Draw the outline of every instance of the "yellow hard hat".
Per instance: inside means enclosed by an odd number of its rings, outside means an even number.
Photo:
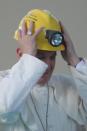
[[[52,13],[46,10],[34,9],[30,11],[29,11],[26,16],[24,16],[19,25],[19,27],[20,29],[22,25],[22,21],[24,20],[26,24],[28,30],[30,22],[31,21],[33,21],[35,23],[34,27],[34,31],[41,27],[43,27],[47,30],[55,30],[61,32],[61,27],[58,20],[51,14]],[[61,51],[65,49],[64,45],[62,44],[56,47],[55,47],[50,44],[49,43],[47,39],[45,38],[45,34],[44,29],[38,36],[36,40],[37,44],[37,48],[41,50],[54,51],[59,51],[57,50]],[[18,40],[18,29],[17,29],[14,36],[15,39]]]

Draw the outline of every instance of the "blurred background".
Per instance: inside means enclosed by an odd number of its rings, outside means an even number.
[[[34,8],[46,9],[51,11],[56,17],[60,19],[65,26],[69,33],[77,51],[79,56],[83,57],[87,57],[87,45],[86,41],[87,35],[87,0],[6,0],[0,0],[0,70],[4,70],[9,68],[14,64],[17,62],[16,53],[15,51],[18,44],[16,43],[18,42],[13,39],[14,31],[16,30],[21,19],[28,11]],[[67,65],[62,59],[62,58],[59,51],[58,53],[56,67],[54,72],[56,73],[56,72],[60,73],[60,72],[64,73],[66,72],[68,73],[69,71],[67,67]]]

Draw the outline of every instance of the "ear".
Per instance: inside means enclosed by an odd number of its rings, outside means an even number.
[[[22,55],[23,54],[21,48],[17,48],[16,51],[17,56],[19,59]]]

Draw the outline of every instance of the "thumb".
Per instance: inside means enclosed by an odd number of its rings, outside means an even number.
[[[36,30],[33,36],[35,37],[33,38],[36,38],[44,28],[45,27],[40,27],[40,28]]]

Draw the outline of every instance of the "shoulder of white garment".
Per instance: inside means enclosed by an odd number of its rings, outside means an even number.
[[[41,64],[46,67],[47,67],[47,64],[41,60],[37,58],[34,56],[27,54],[23,54],[23,56],[19,59],[24,60],[26,61],[27,59],[27,61],[30,60],[32,64],[33,61],[35,61],[35,63]]]
[[[8,75],[10,71],[10,69],[6,70],[0,71],[0,79]]]
[[[82,59],[76,66],[77,71],[78,70],[82,67],[83,67],[87,65],[87,59],[83,58],[85,59]]]
[[[31,62],[31,66],[33,63],[40,66],[44,68],[47,68],[47,64],[39,59],[31,55],[27,54],[23,54],[23,55],[17,63],[20,62],[21,62],[20,65],[21,63],[22,65],[22,61],[27,64],[28,64],[28,60],[30,64]],[[0,71],[0,79],[1,79],[9,75],[11,70],[11,68],[9,69]],[[12,66],[13,67],[15,64]]]
[[[51,78],[52,79],[50,79],[48,84],[51,86],[58,88],[59,88],[64,85],[64,87],[67,83],[67,85],[71,85],[69,84],[74,82],[71,81],[73,81],[72,76],[68,74],[60,73],[62,74],[53,74]]]

